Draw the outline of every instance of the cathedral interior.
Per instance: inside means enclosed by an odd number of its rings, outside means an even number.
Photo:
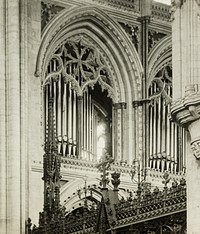
[[[0,31],[0,98],[0,229],[2,234],[173,234],[200,234],[200,95],[199,91],[200,79],[200,0],[173,0],[168,2],[163,0],[7,0],[1,0],[0,5],[1,16]]]

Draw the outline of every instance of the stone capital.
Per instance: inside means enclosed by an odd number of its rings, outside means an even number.
[[[120,109],[126,109],[127,105],[125,102],[122,102],[118,103],[114,103],[113,106],[115,110]]]
[[[172,0],[171,3],[172,7],[179,8],[183,5],[184,0]]]
[[[173,22],[174,18],[174,14],[177,9],[180,9],[186,0],[172,0],[171,3],[171,19]]]
[[[193,122],[199,119],[200,117],[200,92],[196,92],[194,89],[190,89],[189,93],[187,88],[186,93],[186,95],[182,98],[176,100],[172,102],[171,109],[171,116],[173,121],[177,123],[186,128]]]
[[[200,159],[200,92],[197,91],[197,85],[191,85],[186,87],[185,95],[184,97],[174,101],[173,102],[171,106],[171,116],[173,121],[186,128],[189,130],[191,138],[191,148],[196,159]]]

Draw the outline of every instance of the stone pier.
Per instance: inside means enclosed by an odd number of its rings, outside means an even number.
[[[188,140],[187,161],[186,168],[187,166],[187,233],[192,234],[198,234],[200,229],[200,150],[200,76],[200,1],[196,0],[187,0],[183,1],[179,0],[173,0],[172,11],[173,12],[172,19],[172,47],[173,69],[173,101],[171,111],[172,119],[176,122],[189,130],[190,139]]]

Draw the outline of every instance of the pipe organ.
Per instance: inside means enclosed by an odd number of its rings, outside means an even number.
[[[186,140],[186,133],[185,129],[170,121],[170,115],[169,117],[170,109],[170,103],[172,95],[172,89],[171,80],[167,74],[166,67],[164,73],[162,77],[157,77],[153,79],[149,87],[149,96],[150,100],[149,109],[149,143],[150,147],[149,152],[149,167],[162,172],[166,170],[172,173],[185,173],[185,160],[186,154],[185,150]]]
[[[78,37],[75,39],[65,41],[52,56],[47,67],[44,84],[45,122],[48,120],[48,102],[50,98],[54,98],[55,125],[58,138],[58,152],[62,154],[64,157],[81,158],[85,160],[93,161],[97,160],[97,153],[99,133],[97,131],[98,124],[104,122],[106,123],[106,137],[104,137],[107,142],[105,148],[111,153],[109,144],[110,142],[111,131],[110,122],[105,119],[112,119],[110,110],[112,107],[112,101],[109,95],[112,95],[114,91],[112,85],[111,73],[99,51],[92,45],[86,41],[86,38]],[[105,109],[104,105],[108,105]]]
[[[54,102],[54,109],[56,126],[56,130],[58,138],[58,151],[65,157],[82,157],[83,159],[92,161],[96,160],[97,148],[97,127],[100,120],[98,109],[93,101],[89,90],[85,91],[83,97],[77,96],[76,92],[71,89],[71,84],[69,83],[67,84],[63,81],[62,76],[59,76],[56,82],[52,80],[49,84],[45,86],[45,104],[46,121],[48,117],[48,111],[47,107],[49,98],[53,96]]]
[[[105,150],[110,154],[112,150],[117,155],[116,150],[118,146],[116,139],[117,126],[121,126],[120,134],[124,141],[124,115],[125,103],[115,103],[115,106],[121,105],[121,117],[112,109],[114,92],[111,73],[103,58],[94,46],[90,45],[81,37],[76,40],[72,40],[67,41],[58,49],[49,62],[46,73],[46,78],[44,83],[45,109],[46,123],[48,118],[48,103],[50,98],[54,98],[55,125],[58,138],[58,152],[65,157],[80,158],[84,160],[95,161],[100,157],[99,152]],[[149,119],[149,152],[147,160],[148,167],[162,172],[167,170],[172,173],[185,172],[185,151],[186,134],[185,130],[170,121],[169,117],[171,96],[172,96],[171,68],[168,65],[160,70],[152,80],[149,86],[149,94],[150,104],[147,118]],[[104,128],[101,133],[97,130],[101,123]],[[122,160],[125,156],[120,153],[117,160]],[[113,116],[112,130],[111,127],[111,120]],[[124,146],[121,146],[121,153]]]
[[[85,160],[96,161],[97,159],[98,137],[97,130],[98,124],[102,122],[106,122],[106,113],[102,114],[102,111],[99,105],[92,95],[91,89],[88,87],[85,89],[82,96],[78,95],[76,91],[72,86],[72,82],[67,82],[61,73],[48,80],[48,83],[44,86],[45,106],[45,122],[48,118],[48,103],[50,98],[54,98],[54,104],[55,122],[56,130],[58,138],[58,152],[62,154],[63,157],[81,158]],[[49,74],[57,70],[57,59],[52,59],[49,64],[48,69]],[[68,72],[75,71],[75,65],[71,63],[68,67]],[[106,124],[107,127],[106,130],[108,135],[110,134],[109,123]],[[79,85],[82,81],[80,80],[82,79],[81,74],[78,79]],[[108,148],[108,143],[106,147]],[[106,139],[110,137],[108,136]]]

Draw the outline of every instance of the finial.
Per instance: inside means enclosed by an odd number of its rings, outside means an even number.
[[[120,183],[120,173],[115,172],[111,174],[112,180],[111,181],[114,187],[114,191],[118,190],[118,187]]]
[[[162,182],[164,185],[164,189],[167,189],[167,184],[168,184],[170,180],[169,175],[170,174],[166,171],[163,176],[164,180]]]
[[[96,166],[99,171],[103,173],[101,176],[101,180],[100,185],[104,188],[106,188],[106,186],[109,182],[108,174],[110,174],[106,171],[110,169],[111,162],[112,164],[114,160],[113,159],[108,153],[105,153],[105,154],[100,161]]]

